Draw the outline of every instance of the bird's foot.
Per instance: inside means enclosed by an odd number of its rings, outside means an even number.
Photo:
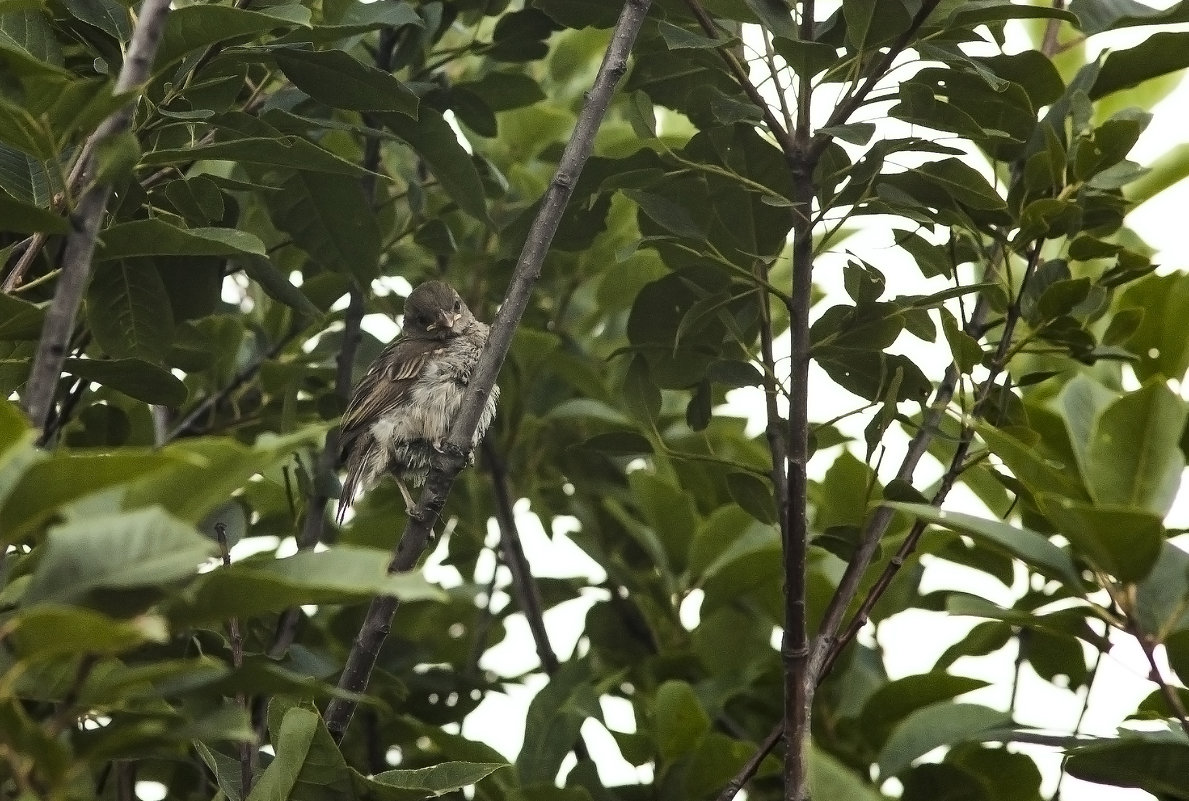
[[[412,516],[417,506],[417,503],[403,481],[398,478],[396,482],[405,504],[405,508],[407,515]]]

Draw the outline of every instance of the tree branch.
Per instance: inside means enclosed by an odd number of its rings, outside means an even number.
[[[781,649],[784,672],[784,723],[785,745],[784,771],[785,799],[803,801],[809,798],[808,758],[815,684],[808,669],[810,653],[807,616],[808,500],[808,465],[810,429],[808,421],[809,369],[811,354],[809,327],[814,259],[812,216],[816,187],[813,179],[817,158],[810,153],[811,107],[812,84],[809,75],[800,75],[793,151],[788,160],[793,184],[793,224],[790,338],[789,414],[787,448],[786,508],[782,514],[787,526],[783,533],[784,627]],[[803,41],[813,40],[815,0],[801,0],[800,34]]]
[[[543,618],[542,602],[520,539],[514,516],[513,505],[505,463],[489,440],[485,439],[482,444],[484,454],[490,467],[496,499],[496,518],[500,533],[500,546],[504,562],[511,572],[513,593],[530,629],[542,668],[550,678],[559,670],[560,663],[551,643]],[[589,751],[580,735],[574,747],[575,756],[580,760],[589,759]]]
[[[528,303],[544,259],[578,177],[593,148],[594,137],[607,110],[614,88],[627,69],[627,57],[648,11],[651,0],[626,0],[602,63],[541,206],[529,232],[503,302],[491,326],[489,340],[480,357],[442,452],[436,456],[418,505],[410,515],[388,570],[395,572],[411,570],[422,553],[459,470],[464,467],[477,424],[511,344],[512,338]],[[373,600],[340,678],[338,687],[356,692],[364,692],[399,601],[393,596],[381,596]],[[340,741],[354,712],[355,702],[338,698],[331,701],[324,713],[329,731]]]
[[[541,600],[516,527],[507,475],[506,466],[494,447],[485,439],[482,445],[485,456],[490,466],[496,502],[496,517],[500,533],[500,546],[503,553],[503,560],[512,575],[512,588],[518,604],[528,623],[543,670],[550,676],[556,673],[560,665],[557,655],[553,649],[544,623]]]
[[[67,237],[58,287],[47,313],[28,383],[22,399],[25,410],[37,428],[44,428],[49,416],[82,297],[89,280],[97,235],[112,189],[109,183],[94,183],[85,192],[70,218],[71,229]],[[166,16],[170,9],[170,0],[143,0],[127,54],[114,89],[115,94],[130,92],[148,79],[152,62],[163,34]],[[86,142],[91,151],[79,166],[84,181],[95,181],[95,145],[129,130],[136,103],[135,98],[107,118]]]

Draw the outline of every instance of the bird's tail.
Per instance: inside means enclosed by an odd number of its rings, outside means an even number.
[[[365,471],[367,449],[364,442],[356,442],[355,447],[351,448],[347,461],[346,473],[343,483],[336,515],[336,522],[341,526],[348,508],[353,504],[355,496],[360,487]]]

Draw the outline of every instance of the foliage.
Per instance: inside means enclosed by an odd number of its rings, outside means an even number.
[[[176,2],[146,85],[130,95],[111,94],[137,11],[119,0],[0,3],[0,248],[6,267],[0,318],[0,676],[0,794],[24,798],[130,798],[134,781],[159,781],[172,798],[414,798],[545,799],[710,799],[746,783],[749,799],[804,797],[793,768],[759,750],[786,723],[790,763],[808,736],[782,700],[797,682],[813,696],[809,784],[818,797],[1039,799],[1042,778],[1033,757],[1003,743],[1059,748],[1070,776],[1189,799],[1189,720],[1189,558],[1164,525],[1185,469],[1187,406],[1173,389],[1189,370],[1186,275],[1154,272],[1150,249],[1126,226],[1129,208],[1182,178],[1186,161],[1171,154],[1149,173],[1128,158],[1169,78],[1189,64],[1188,3],[1159,12],[1122,0],[1043,3],[845,0],[832,9],[764,0],[656,0],[549,253],[500,379],[502,404],[482,458],[455,483],[434,556],[460,576],[447,587],[385,570],[405,513],[394,486],[376,487],[341,531],[329,523],[325,498],[337,495],[332,433],[352,383],[383,345],[360,316],[398,317],[404,284],[444,275],[490,320],[609,39],[619,4],[570,0]],[[1156,724],[1106,737],[1035,732],[1017,711],[962,699],[986,684],[963,674],[961,657],[1007,652],[1045,681],[1088,692],[1100,654],[1126,636],[1153,658],[1154,693],[1134,714]],[[96,147],[98,180],[114,187],[49,425],[38,431],[19,410],[80,194],[71,168],[101,121],[131,99],[133,129]],[[506,620],[593,596],[576,654],[565,660],[537,641],[547,683],[525,714],[524,747],[514,761],[455,733],[486,696],[531,677],[497,675],[480,659],[504,638]],[[890,679],[883,650],[917,646],[854,636],[907,610],[942,611],[980,621],[927,672]],[[565,531],[602,572],[535,582],[519,560],[510,501],[523,498],[548,533]],[[612,733],[624,761],[652,769],[653,785],[604,786],[579,731],[610,696],[631,705],[636,731]],[[362,700],[335,685],[371,597],[403,602]],[[922,592],[922,575],[949,562],[1003,583],[1009,606],[956,590]],[[874,231],[920,274],[906,275],[843,243],[855,230]],[[1141,25],[1152,34],[1139,44],[1087,60],[1078,39]],[[765,399],[769,429],[760,435],[723,405],[739,388]],[[854,405],[804,428],[804,394],[826,386]],[[364,702],[340,744],[317,713],[333,698]],[[806,609],[805,649],[772,647],[774,630],[796,631],[788,599]],[[953,485],[964,485],[985,509],[942,508]],[[792,277],[840,275],[845,300]],[[1006,29],[1029,23],[1034,48],[1008,51]],[[927,453],[940,480],[917,478],[913,456]],[[798,446],[813,479],[797,492]],[[228,543],[251,555],[222,566]],[[490,571],[493,548],[515,577]],[[812,389],[796,378],[813,361]]]

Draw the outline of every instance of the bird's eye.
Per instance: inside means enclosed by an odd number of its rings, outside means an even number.
[[[462,304],[460,299],[456,299],[454,303],[453,309],[456,313],[461,311]]]

